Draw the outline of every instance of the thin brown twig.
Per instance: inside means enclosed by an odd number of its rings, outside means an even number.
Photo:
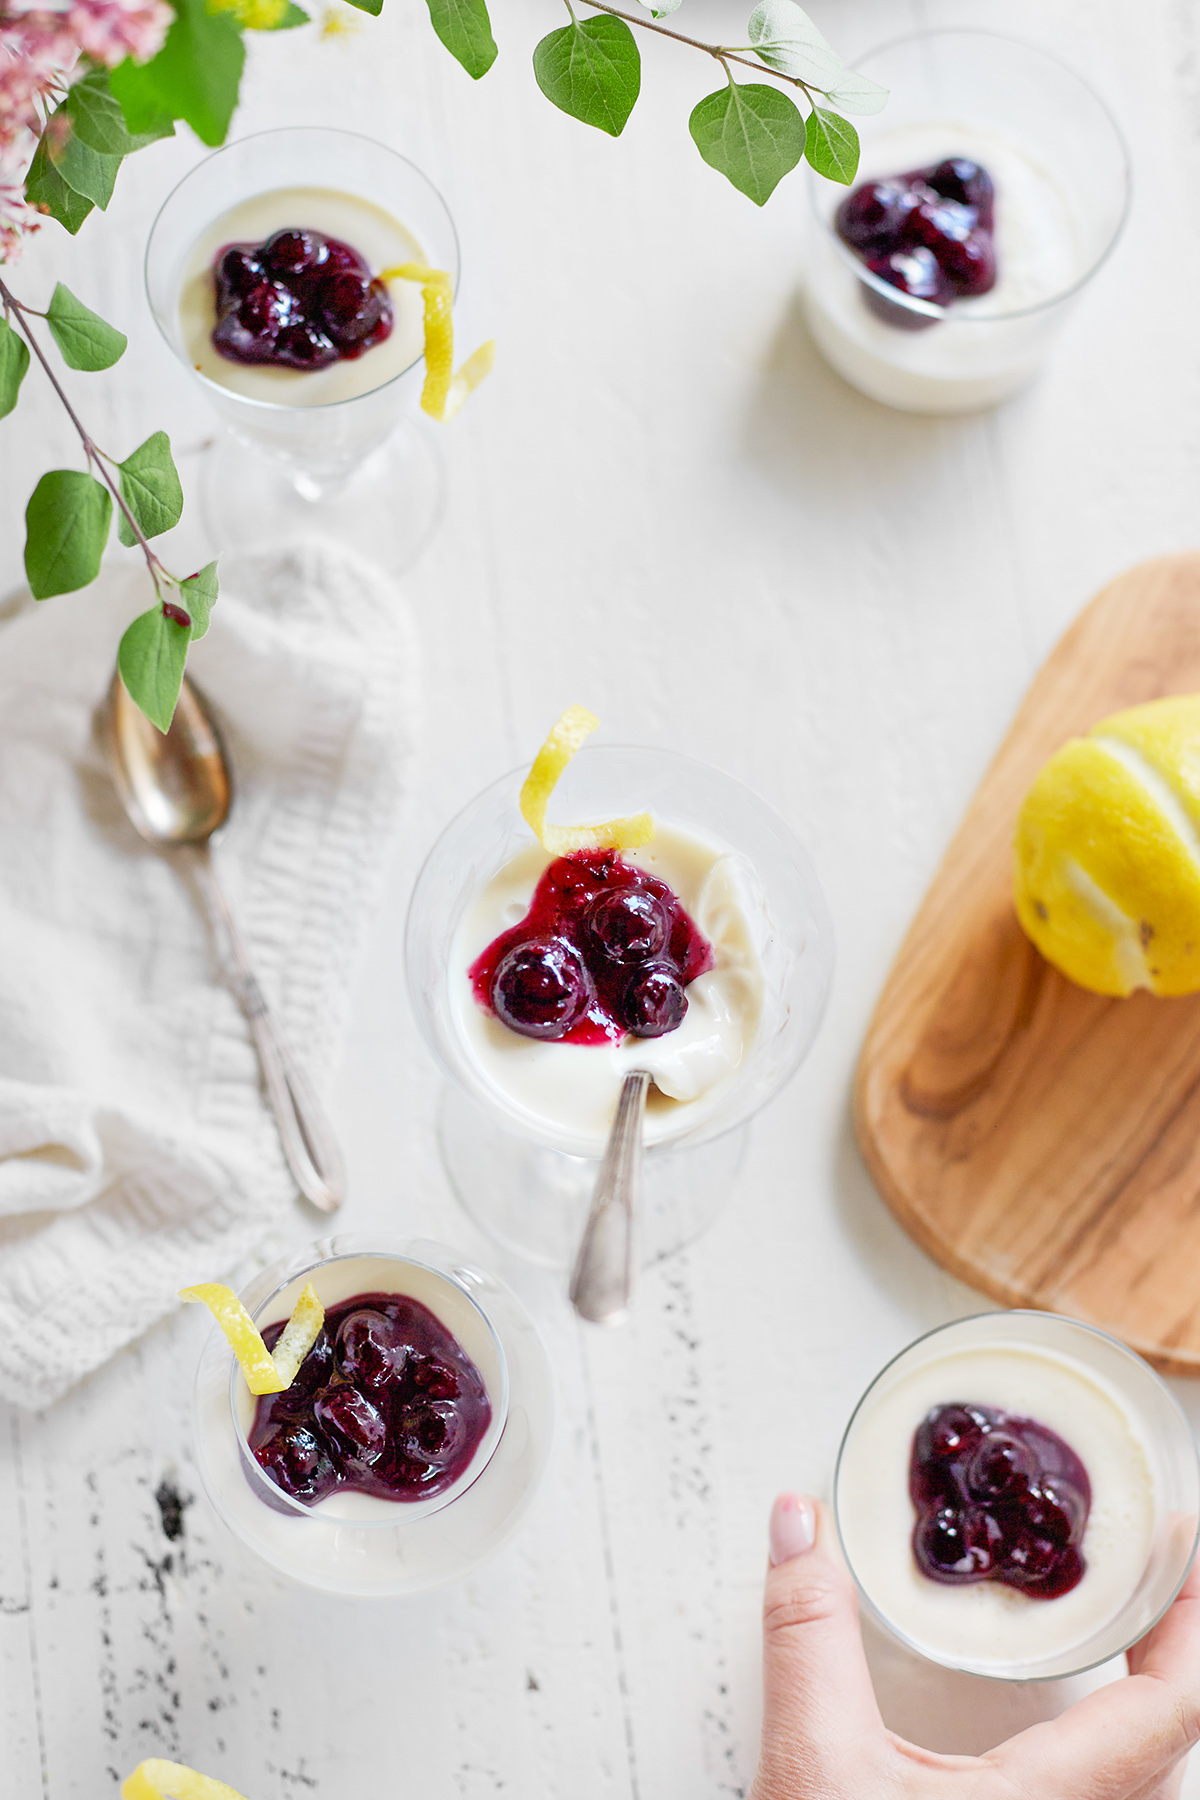
[[[623,20],[628,23],[701,50],[722,63],[733,61],[801,89],[811,103],[815,104],[810,86],[801,79],[772,69],[769,65],[732,49],[698,40],[667,27],[658,22],[622,10],[604,0],[583,0],[584,4]]]
[[[3,301],[6,314],[13,313],[24,336],[50,382],[82,441],[88,463],[108,488],[145,556],[156,591],[161,601],[160,575],[174,586],[174,581],[153,551],[136,518],[105,465],[106,458],[80,420],[40,346],[25,316],[34,309],[24,308],[0,278],[0,297]]]

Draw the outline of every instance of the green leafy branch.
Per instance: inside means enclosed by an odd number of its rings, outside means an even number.
[[[166,432],[157,431],[121,462],[101,450],[81,421],[38,340],[30,318],[43,317],[67,366],[88,372],[112,368],[128,347],[125,336],[84,305],[60,282],[44,314],[22,304],[0,278],[0,418],[14,410],[33,353],[80,437],[87,468],[51,470],[40,477],[26,508],[25,570],[31,591],[38,601],[85,587],[95,579],[109,538],[115,503],[121,542],[143,550],[155,591],[155,604],[131,623],[120,641],[117,666],[133,699],[162,732],[167,730],[174,712],[191,642],[204,635],[217,591],[216,564],[180,579],[167,570],[148,542],[177,524],[185,501]]]
[[[579,0],[599,16],[579,20],[571,0],[565,0],[571,23],[543,37],[534,51],[534,73],[541,91],[562,111],[615,137],[620,135],[641,93],[641,57],[631,26],[697,49],[722,65],[726,84],[697,103],[689,118],[689,129],[702,158],[757,204],[763,205],[783,177],[805,159],[822,176],[849,185],[858,169],[859,145],[856,129],[842,114],[878,112],[887,101],[886,89],[849,69],[795,0],[763,0],[749,17],[746,46],[710,44],[660,22],[676,10],[681,0],[659,0],[647,17],[599,0]],[[442,43],[476,80],[489,70],[497,55],[486,0],[428,0],[432,24]],[[798,91],[809,107],[805,118],[789,95],[761,82],[735,82],[731,64],[748,67]]]

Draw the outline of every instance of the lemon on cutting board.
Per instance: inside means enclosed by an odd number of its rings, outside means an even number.
[[[1200,694],[1164,698],[1117,713],[1093,726],[1086,736],[1069,740],[1044,766],[1021,804],[1014,842],[1014,893],[1020,923],[1041,953],[1071,981],[1100,994],[1123,996],[1140,987],[1165,997],[1200,991]]]

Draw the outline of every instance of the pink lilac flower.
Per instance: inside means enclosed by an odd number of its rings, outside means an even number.
[[[161,46],[173,17],[172,8],[161,0],[76,0],[66,15],[68,25],[81,51],[111,68],[129,56],[140,62],[152,58]]]
[[[0,152],[0,263],[11,265],[19,256],[24,238],[37,229],[40,223],[40,216],[24,199],[24,180],[28,156],[23,147],[10,147]]]

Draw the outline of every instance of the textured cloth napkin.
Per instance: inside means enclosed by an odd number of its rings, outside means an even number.
[[[186,867],[142,844],[112,789],[95,713],[110,679],[121,629],[151,602],[143,570],[125,569],[81,593],[21,607],[0,628],[0,1393],[25,1406],[44,1406],[166,1313],[181,1285],[226,1274],[282,1220],[296,1194],[264,1099],[248,1027],[222,975],[221,955]],[[315,544],[225,558],[209,635],[192,650],[190,669],[219,713],[237,776],[233,816],[214,849],[217,870],[273,1011],[319,1092],[328,1074],[346,1014],[352,962],[377,893],[396,812],[417,684],[410,627],[395,587],[382,573],[337,547]]]

